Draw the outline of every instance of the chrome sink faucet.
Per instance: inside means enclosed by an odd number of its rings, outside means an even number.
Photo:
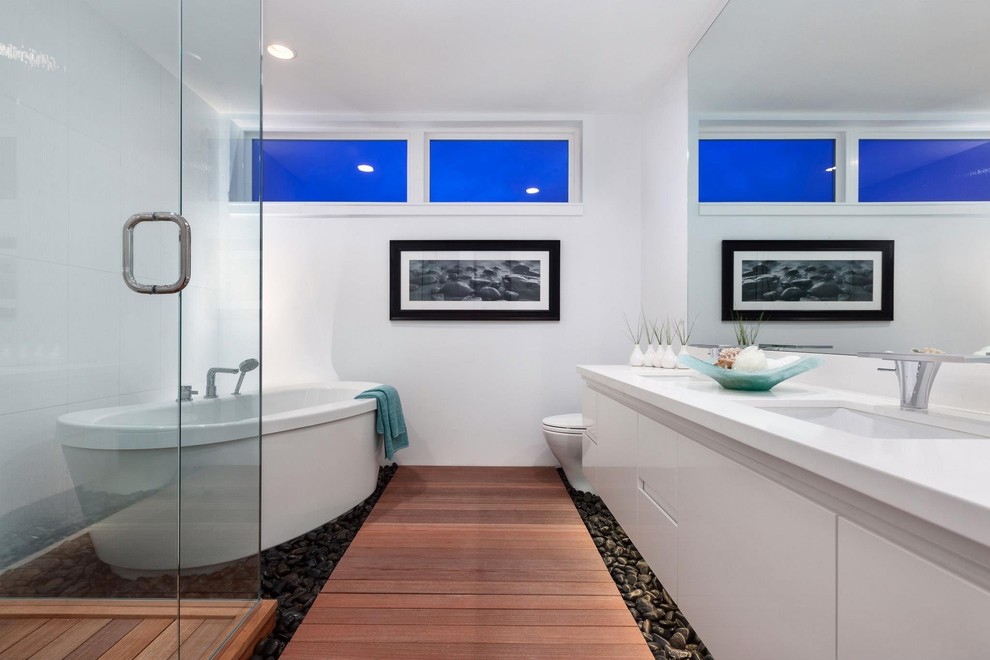
[[[239,395],[241,386],[245,375],[259,366],[260,362],[257,359],[251,358],[241,362],[238,368],[224,368],[218,367],[210,368],[207,373],[207,390],[204,399],[213,399],[218,398],[216,383],[216,374],[220,373],[235,374],[240,374],[233,395]]]
[[[941,364],[946,362],[961,363],[990,363],[990,356],[930,353],[859,352],[858,357],[876,358],[895,361],[895,372],[898,378],[900,393],[900,409],[908,411],[924,411],[928,409],[928,401],[933,382]]]

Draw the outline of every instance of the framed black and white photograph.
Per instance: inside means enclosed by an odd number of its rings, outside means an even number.
[[[893,320],[894,240],[724,240],[722,244],[722,321],[744,320],[837,321]]]
[[[451,240],[413,241],[397,240],[390,242],[390,320],[560,320],[560,240]]]

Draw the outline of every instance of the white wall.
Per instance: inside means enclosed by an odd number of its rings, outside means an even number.
[[[687,61],[685,57],[666,82],[659,87],[645,114],[642,176],[643,183],[642,270],[644,308],[649,318],[687,319],[687,284],[686,279],[688,250],[687,199],[688,110]]]
[[[410,448],[399,453],[397,461],[407,464],[487,465],[554,465],[542,437],[539,420],[548,415],[579,411],[579,380],[574,367],[580,363],[616,363],[628,353],[620,313],[636,314],[640,302],[641,125],[638,115],[583,117],[584,179],[583,216],[475,217],[279,217],[266,210],[264,280],[266,385],[333,379],[378,381],[395,385],[401,395],[411,437]],[[388,258],[391,239],[561,239],[561,322],[401,322],[388,320]]]
[[[0,515],[72,487],[55,434],[57,417],[69,411],[174,399],[178,377],[178,297],[140,295],[127,290],[120,276],[121,228],[127,217],[139,211],[179,210],[179,86],[176,79],[81,0],[18,0],[4,3],[0,42],[46,55],[48,67],[17,58],[0,57],[0,237]],[[184,355],[188,369],[202,381],[207,366],[215,366],[218,350],[216,302],[221,259],[216,258],[226,206],[222,141],[227,138],[228,122],[188,89],[184,95],[184,212],[194,229],[193,283],[184,295]],[[142,280],[160,283],[176,279],[176,229],[142,226],[137,235],[137,276]]]

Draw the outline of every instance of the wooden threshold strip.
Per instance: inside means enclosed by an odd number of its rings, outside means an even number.
[[[184,660],[213,657],[223,660],[236,660],[249,657],[258,641],[268,635],[275,625],[276,601],[182,601],[180,621],[176,601],[127,599],[69,599],[0,601],[0,655],[1,659],[70,660],[163,660],[178,657],[180,649]]]

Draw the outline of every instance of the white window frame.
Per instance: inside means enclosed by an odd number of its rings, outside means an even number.
[[[265,131],[266,139],[406,140],[407,146],[407,202],[264,202],[265,215],[271,216],[313,217],[420,216],[583,216],[582,191],[582,126],[580,122],[563,121],[556,122],[520,123],[430,122],[402,124],[346,123],[308,131]],[[439,203],[429,201],[429,139],[458,139],[567,140],[569,165],[568,202],[485,202]],[[256,209],[255,204],[231,203],[231,211],[236,214],[242,206]]]
[[[899,215],[922,216],[969,216],[990,214],[990,202],[858,202],[859,164],[859,140],[864,139],[990,139],[990,128],[962,123],[919,121],[865,121],[807,122],[788,120],[761,120],[757,121],[726,121],[724,125],[696,126],[693,141],[696,155],[698,140],[707,139],[836,139],[836,202],[773,203],[698,202],[698,169],[696,160],[691,172],[693,204],[697,204],[698,216],[823,216],[830,215],[853,216],[880,216]]]

